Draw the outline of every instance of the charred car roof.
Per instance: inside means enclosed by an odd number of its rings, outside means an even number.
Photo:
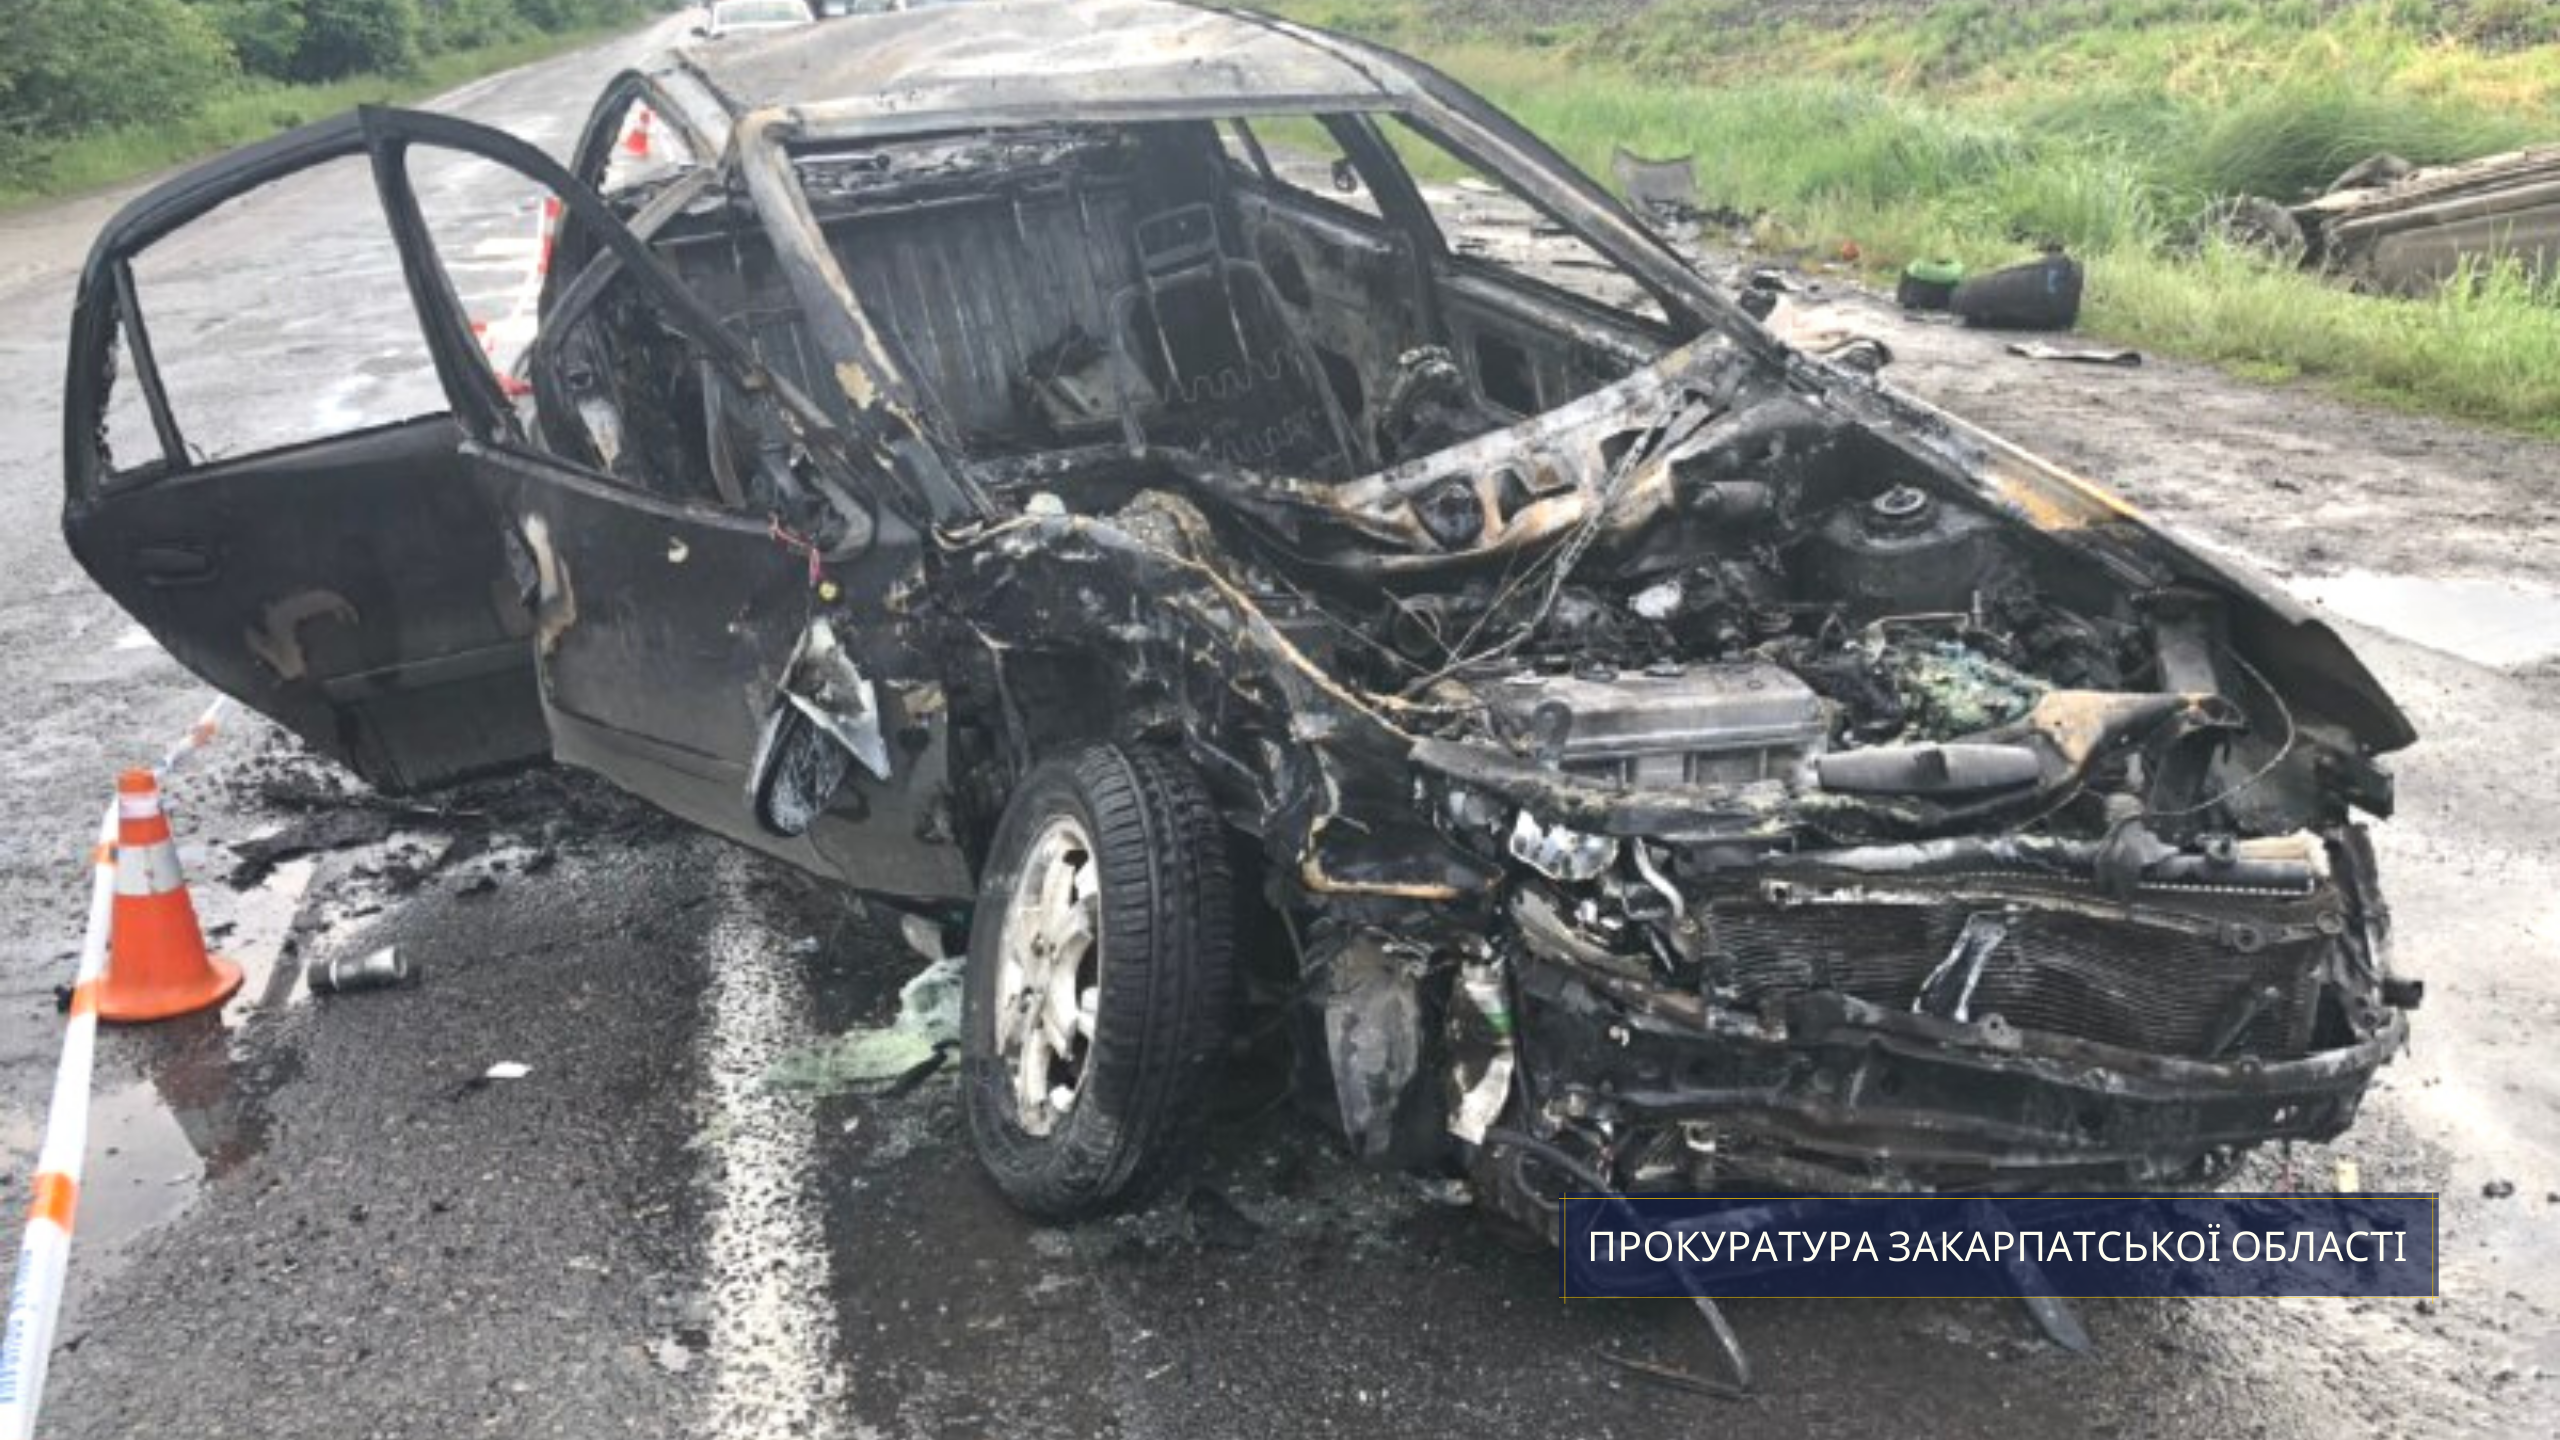
[[[1390,107],[1413,88],[1393,64],[1268,17],[1147,0],[994,0],[985,4],[884,14],[835,26],[752,37],[679,53],[673,67],[702,81],[732,118],[779,106],[790,111],[807,139],[850,138],[1068,113],[1090,119]]]

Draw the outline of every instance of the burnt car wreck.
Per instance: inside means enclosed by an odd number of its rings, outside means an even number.
[[[730,838],[971,933],[964,1083],[979,1153],[1018,1204],[1062,1218],[1135,1202],[1180,1167],[1243,1012],[1286,1014],[1301,1089],[1365,1158],[1468,1177],[1481,1202],[1544,1229],[1561,1185],[1892,1190],[2212,1185],[2253,1145],[2339,1134],[2406,1029],[2361,812],[2384,815],[2407,721],[2335,635],[2278,592],[2021,449],[1776,339],[1542,143],[1428,69],[1368,46],[1249,15],[1098,0],[894,14],[728,44],[616,82],[569,168],[460,122],[379,110],[286,138],[140,201],[100,242],[73,341],[68,532],[84,563],[183,660],[383,786],[408,789],[547,756],[585,767]],[[345,153],[370,156],[452,413],[262,458],[193,455],[158,393],[128,259],[227,193]],[[518,169],[567,207],[522,400],[501,393],[442,277],[402,157],[441,145]],[[1443,229],[1411,155],[1505,189],[1619,290],[1613,303],[1476,255]],[[120,336],[163,443],[135,462],[100,443]],[[692,157],[625,185],[607,183],[621,115],[645,104]],[[1306,187],[1286,152],[1329,150]]]

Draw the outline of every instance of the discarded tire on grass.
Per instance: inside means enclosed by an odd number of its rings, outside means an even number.
[[[2076,323],[2084,285],[2083,266],[2071,257],[2054,253],[2028,264],[2006,268],[1962,281],[1951,298],[1950,309],[1972,327],[2024,330],[2066,330]]]

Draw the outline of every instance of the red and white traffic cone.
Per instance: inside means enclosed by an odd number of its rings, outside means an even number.
[[[118,781],[117,879],[108,967],[98,992],[97,1014],[107,1022],[136,1023],[175,1017],[218,1006],[239,989],[244,977],[237,966],[208,954],[152,770],[136,769],[125,772]]]

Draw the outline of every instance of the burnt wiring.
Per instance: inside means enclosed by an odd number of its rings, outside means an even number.
[[[1502,580],[1494,594],[1454,645],[1442,642],[1445,664],[1409,682],[1402,693],[1408,696],[1460,671],[1480,657],[1466,657],[1461,653],[1473,644],[1485,626],[1537,571],[1540,562],[1532,558],[1524,567],[1519,551],[1506,557]]]
[[[1463,653],[1526,585],[1544,571],[1547,582],[1535,608],[1503,639],[1478,652],[1457,654],[1447,664],[1408,684],[1406,694],[1479,664],[1499,658],[1526,644],[1553,609],[1559,595],[1622,492],[1626,479],[1641,461],[1661,447],[1658,443],[1671,427],[1667,425],[1647,432],[1643,439],[1621,454],[1597,487],[1590,508],[1563,542],[1506,580],[1454,649]]]
[[[1604,475],[1585,514],[1561,543],[1505,582],[1455,648],[1461,653],[1447,664],[1408,685],[1405,694],[1481,663],[1503,657],[1527,643],[1550,616],[1565,586],[1598,537],[1635,471],[1646,461],[1678,448],[1719,413],[1711,400],[1692,393],[1681,409],[1627,446]],[[1544,574],[1545,585],[1535,607],[1503,639],[1478,652],[1466,653],[1486,626],[1531,582]]]

